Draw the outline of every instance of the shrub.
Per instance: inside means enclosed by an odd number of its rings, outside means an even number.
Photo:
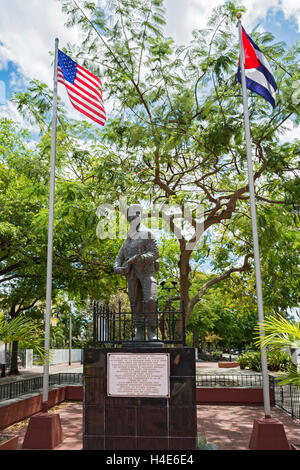
[[[222,358],[222,351],[213,351],[211,354],[211,355],[214,359],[221,358]]]
[[[274,350],[270,351],[267,351],[267,366],[270,371],[286,371],[290,369],[292,363],[291,358],[286,352],[279,350]],[[239,365],[241,369],[245,369],[247,366],[250,370],[261,372],[261,356],[260,351],[251,352],[245,353],[239,356],[238,361]]]
[[[269,348],[277,354],[276,359],[272,358],[270,367],[274,366],[280,370],[287,370],[288,374],[283,378],[285,379],[278,383],[281,385],[286,384],[292,384],[300,386],[300,371],[295,365],[291,364],[291,359],[279,348],[292,348],[290,349],[300,348],[300,322],[292,322],[280,315],[276,314],[270,316],[265,319],[264,323],[257,326],[257,340],[255,344],[260,347]],[[260,330],[262,326],[264,329],[265,334],[261,339],[260,334]],[[271,357],[269,353],[269,361]]]
[[[239,362],[240,369],[244,369],[249,366],[248,361],[248,354],[250,353],[245,353],[241,355],[240,355],[238,359],[238,364]]]
[[[286,352],[279,350],[270,350],[272,351],[267,351],[267,361],[268,369],[272,371],[286,371],[290,369],[292,363],[291,358]]]
[[[261,371],[261,356],[260,351],[254,351],[256,352],[252,352],[248,353],[248,366],[251,370],[259,372]]]

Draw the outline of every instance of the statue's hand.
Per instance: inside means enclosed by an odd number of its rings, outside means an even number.
[[[124,266],[115,268],[114,270],[115,274],[124,275],[128,274],[129,270],[129,266],[127,264]]]
[[[132,257],[127,261],[128,265],[137,263],[142,261],[142,256],[141,254],[137,254]]]

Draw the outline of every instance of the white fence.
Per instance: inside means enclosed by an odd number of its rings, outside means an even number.
[[[32,349],[29,349],[25,350],[18,350],[18,366],[22,368],[32,368],[33,364],[33,351]],[[11,361],[11,352],[6,350],[5,351],[5,346],[3,342],[1,345],[0,343],[0,364],[6,364],[7,367],[10,367]]]
[[[69,349],[52,349],[51,352],[51,360],[50,364],[52,365],[55,364],[59,364],[69,362]],[[80,349],[72,349],[71,352],[71,362],[81,362],[82,356],[82,350]]]

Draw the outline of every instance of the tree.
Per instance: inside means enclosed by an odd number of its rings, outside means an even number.
[[[0,119],[1,184],[0,189],[1,218],[0,225],[0,282],[1,286],[0,305],[13,319],[23,314],[42,320],[44,306],[46,278],[49,164],[50,136],[46,128],[38,142],[32,141],[30,134],[8,119]],[[97,177],[90,174],[92,157],[88,153],[80,149],[75,137],[62,131],[58,133],[58,160],[54,246],[53,271],[53,303],[61,289],[68,293],[69,297],[79,298],[83,302],[90,297],[97,298],[102,291],[110,292],[118,283],[118,279],[111,280],[112,267],[110,261],[112,252],[116,252],[118,248],[108,240],[99,241],[95,228],[98,220],[96,213],[98,200],[95,185],[89,182]],[[18,373],[17,360],[18,341],[14,340],[12,351],[12,366],[11,373]],[[71,170],[75,173],[75,177],[70,177]],[[99,160],[97,159],[97,168],[99,172]],[[29,102],[29,93],[27,93],[27,102]]]
[[[42,335],[42,331],[33,321],[29,320],[23,316],[16,317],[8,321],[2,312],[0,315],[0,342],[3,343],[9,344],[9,343],[13,344],[17,342],[22,341],[26,344],[30,344],[31,347],[36,349],[37,352],[40,356],[43,362],[48,359],[48,355],[46,350],[40,344],[40,339]],[[10,373],[15,375],[19,373],[17,369],[15,370],[12,364],[12,367]]]
[[[249,273],[246,273],[241,276],[234,273],[229,280],[220,282],[207,291],[201,302],[197,303],[191,315],[188,330],[197,332],[198,339],[194,346],[198,346],[200,350],[205,347],[207,334],[213,335],[219,338],[218,343],[218,347],[223,348],[233,348],[244,349],[252,346],[254,329],[257,324],[257,319],[255,295],[255,286],[249,277]],[[197,273],[193,281],[194,287],[191,288],[191,293],[198,290],[197,284],[206,284],[212,275],[203,274]],[[245,285],[247,285],[247,291],[245,295]]]
[[[69,328],[70,316],[71,314],[72,334],[72,347],[77,348],[82,348],[83,339],[86,343],[88,340],[88,326],[91,320],[87,313],[83,307],[82,302],[75,302],[73,308],[70,303],[65,299],[61,299],[55,306],[54,313],[55,318],[57,322],[56,325],[56,329],[61,332],[61,337],[64,338],[64,345],[69,342]]]
[[[139,197],[142,187],[143,199],[147,196],[152,202],[171,205],[189,203],[203,207],[203,233],[218,233],[222,224],[228,226],[235,216],[247,222],[249,201],[243,132],[243,117],[240,86],[234,83],[238,59],[237,39],[235,34],[236,12],[244,9],[231,1],[216,9],[206,29],[194,31],[191,44],[177,47],[171,38],[166,38],[163,33],[164,17],[162,0],[135,1],[117,0],[109,2],[109,8],[104,10],[94,3],[76,0],[61,0],[63,10],[68,16],[67,26],[81,25],[85,38],[80,44],[69,45],[63,50],[102,78],[105,85],[104,96],[107,101],[111,98],[114,106],[101,137],[112,149],[123,170],[132,175],[128,190],[131,199]],[[279,137],[288,118],[292,118],[299,123],[299,111],[292,99],[291,81],[296,74],[299,48],[288,50],[284,43],[275,43],[271,34],[254,32],[252,36],[276,67],[275,74],[279,87],[278,104],[272,114],[268,104],[256,96],[250,97],[252,144],[254,155],[254,176],[258,199],[268,204],[277,203],[270,196],[275,190],[265,183],[284,173],[293,186],[296,144],[280,143]],[[189,238],[182,236],[178,241],[180,251],[179,272],[181,296],[185,301],[188,317],[207,289],[237,272],[243,272],[251,268],[252,248],[249,235],[247,241],[236,246],[238,265],[232,265],[233,257],[228,257],[220,272],[190,300],[192,249],[188,249]],[[194,215],[190,225],[196,230],[200,223]],[[170,225],[172,232],[178,233],[174,215]]]
[[[203,315],[202,298],[211,302],[210,292],[218,292],[219,284],[224,290],[224,281],[239,287],[240,296],[250,295],[253,307],[255,303],[251,236],[240,89],[234,82],[238,58],[237,40],[235,36],[236,8],[233,3],[228,3],[216,11],[206,31],[195,31],[190,45],[179,47],[163,35],[163,1],[111,1],[110,16],[92,3],[70,0],[62,2],[69,17],[69,27],[79,21],[86,35],[83,44],[68,45],[65,52],[103,78],[105,103],[112,98],[113,109],[103,131],[86,123],[68,122],[60,99],[57,139],[57,171],[54,254],[54,298],[61,290],[84,304],[90,299],[102,300],[118,289],[125,291],[125,281],[112,274],[112,261],[119,247],[118,241],[97,238],[95,230],[98,220],[96,212],[100,203],[115,204],[120,195],[127,194],[129,203],[141,199],[157,204],[181,209],[186,204],[203,207],[203,243],[195,249],[188,249],[189,237],[182,233],[182,220],[170,216],[170,228],[174,236],[161,250],[162,258],[169,261],[162,265],[162,275],[179,279],[181,298],[185,300],[191,325],[193,312]],[[265,297],[268,311],[275,307],[283,309],[295,304],[298,281],[296,277],[295,222],[297,211],[296,159],[300,144],[282,144],[279,138],[287,118],[299,122],[299,111],[294,102],[290,85],[297,73],[298,48],[287,51],[284,44],[276,44],[270,34],[253,32],[252,36],[261,46],[265,55],[277,66],[276,78],[280,91],[274,114],[270,114],[268,106],[260,97],[250,95],[250,109],[260,236]],[[4,295],[7,310],[13,305],[31,306],[17,296],[12,297],[13,292],[26,293],[28,301],[32,292],[39,291],[44,299],[47,221],[50,139],[50,125],[52,94],[44,84],[34,80],[25,94],[19,93],[13,98],[19,110],[40,127],[40,140],[31,152],[24,147],[24,138],[15,141],[14,124],[2,133],[10,143],[4,157],[13,156],[3,169],[6,183],[3,213],[8,215],[1,228],[4,234],[1,254],[3,271],[10,289]],[[201,277],[202,266],[208,256],[211,261],[211,274]],[[195,213],[191,218],[190,228],[202,228]],[[226,318],[235,321],[232,311]],[[34,234],[34,240],[28,239],[28,234]]]

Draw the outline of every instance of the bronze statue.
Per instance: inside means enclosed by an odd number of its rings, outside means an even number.
[[[158,259],[159,255],[157,244],[154,234],[151,231],[141,224],[142,213],[142,209],[140,205],[134,204],[127,209],[127,219],[130,223],[130,228],[126,238],[118,254],[114,264],[114,271],[116,274],[125,275],[127,279],[128,293],[132,308],[133,324],[136,329],[134,341],[143,341],[145,338],[145,326],[146,326],[149,341],[158,339],[156,331],[156,317],[157,283],[155,274],[159,267]]]

